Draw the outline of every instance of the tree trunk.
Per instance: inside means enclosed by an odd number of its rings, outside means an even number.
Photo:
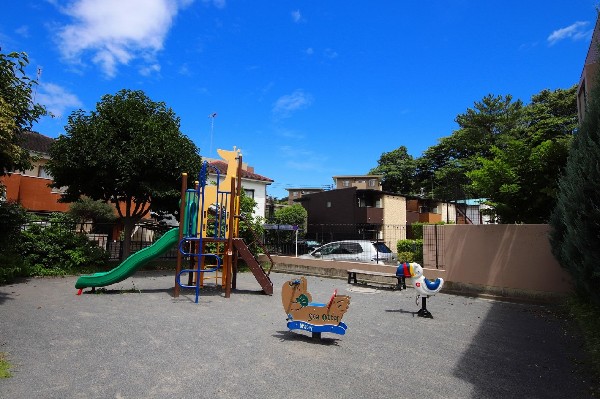
[[[123,244],[122,249],[122,260],[126,259],[130,254],[131,250],[131,236],[133,229],[135,225],[135,220],[131,218],[123,218],[124,234]]]

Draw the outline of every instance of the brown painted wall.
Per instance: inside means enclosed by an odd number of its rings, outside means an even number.
[[[445,277],[448,281],[468,286],[515,292],[566,294],[572,291],[571,278],[553,257],[548,239],[549,225],[444,225],[437,228],[443,231],[438,236],[438,243],[444,258]],[[435,268],[435,264],[431,263],[432,257],[432,247],[424,246],[424,267]],[[434,226],[425,226],[424,229],[430,229]]]
[[[16,173],[5,176],[1,178],[2,182],[6,186],[7,200],[19,202],[24,208],[30,211],[51,212],[65,212],[69,209],[69,204],[59,203],[60,193],[51,191],[53,190],[47,185],[52,182],[50,179],[29,176]]]

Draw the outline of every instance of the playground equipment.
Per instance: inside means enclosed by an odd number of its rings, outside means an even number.
[[[235,287],[238,260],[240,255],[252,272],[266,294],[273,295],[273,285],[269,277],[270,269],[266,272],[239,236],[240,207],[242,158],[240,151],[234,147],[233,151],[217,150],[219,156],[228,163],[226,175],[222,180],[219,169],[206,162],[203,163],[198,183],[194,189],[187,189],[187,174],[182,175],[182,184],[180,208],[180,214],[184,215],[179,231],[179,246],[175,284],[174,296],[179,297],[179,287],[195,289],[197,304],[200,290],[204,284],[207,274],[212,274],[216,283],[221,279],[221,284],[225,289],[225,297],[229,298],[231,289]],[[215,185],[207,180],[211,168],[216,175]],[[184,255],[189,261],[189,268],[181,268]],[[182,283],[181,277],[188,275],[188,283]]]
[[[313,338],[321,338],[321,332],[328,332],[344,335],[347,328],[346,324],[341,321],[343,316],[349,308],[350,302],[350,297],[345,295],[337,295],[337,290],[334,291],[327,304],[312,302],[312,297],[307,288],[307,281],[305,277],[301,277],[298,279],[293,279],[284,283],[282,289],[282,303],[287,316],[287,327],[291,330],[304,330],[312,333]]]
[[[235,289],[238,258],[242,258],[250,269],[266,294],[273,295],[273,285],[269,277],[270,269],[266,272],[239,236],[240,205],[242,158],[240,151],[234,147],[233,151],[217,150],[218,154],[226,161],[228,166],[225,178],[221,180],[220,171],[215,167],[204,161],[195,189],[187,189],[187,174],[182,174],[182,182],[180,208],[181,220],[179,227],[169,231],[152,245],[133,254],[119,265],[110,271],[81,276],[75,284],[79,295],[85,287],[101,287],[119,282],[131,276],[143,265],[178,244],[177,266],[175,280],[174,296],[178,298],[180,287],[195,288],[195,302],[198,303],[200,288],[205,284],[205,274],[212,274],[216,282],[220,279],[225,291],[225,297],[229,298],[231,289]],[[211,169],[215,172],[217,179],[214,185],[207,181]],[[189,267],[182,270],[183,256],[189,261]],[[181,282],[182,275],[188,275],[187,285]],[[271,260],[266,250],[267,259]],[[259,244],[257,236],[255,243]]]
[[[428,297],[433,296],[439,292],[443,285],[444,281],[442,278],[438,278],[434,281],[429,280],[423,276],[423,269],[421,265],[417,263],[402,263],[398,265],[396,273],[397,276],[403,276],[406,278],[412,278],[414,287],[417,292],[416,302],[418,306],[419,297],[422,297],[422,308],[417,313],[418,317],[433,318],[432,314],[427,310],[426,303]]]

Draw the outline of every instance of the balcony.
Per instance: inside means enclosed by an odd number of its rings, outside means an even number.
[[[356,223],[379,224],[383,224],[383,208],[369,207],[361,207],[356,209]]]

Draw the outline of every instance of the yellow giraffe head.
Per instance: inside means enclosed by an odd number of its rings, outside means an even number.
[[[236,149],[235,145],[232,151],[225,150],[221,149],[217,149],[217,153],[218,153],[220,157],[228,163],[233,162],[237,159],[240,154],[241,156],[241,151],[240,149]]]

